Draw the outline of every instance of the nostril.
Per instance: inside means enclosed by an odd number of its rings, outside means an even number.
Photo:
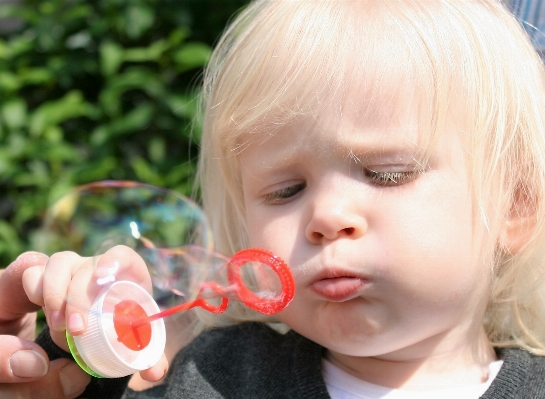
[[[343,229],[343,231],[348,235],[352,235],[354,233],[355,229],[352,227],[348,228]]]
[[[317,232],[313,232],[312,234],[315,239],[321,239],[324,235],[321,233]]]

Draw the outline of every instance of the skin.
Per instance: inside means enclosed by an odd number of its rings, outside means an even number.
[[[31,398],[36,399],[53,397],[70,399],[79,396],[90,381],[90,377],[73,362],[66,359],[59,359],[50,361],[45,353],[38,345],[33,342],[36,328],[36,310],[40,307],[30,301],[24,291],[22,276],[29,270],[40,264],[47,262],[48,258],[42,254],[34,252],[28,252],[21,255],[4,270],[0,272],[0,398]]]
[[[248,235],[251,246],[267,248],[286,260],[293,270],[299,288],[291,305],[280,314],[280,319],[297,332],[327,348],[327,359],[356,377],[387,387],[428,388],[484,382],[488,376],[487,368],[495,355],[484,334],[482,323],[490,282],[489,260],[499,233],[485,234],[476,222],[463,143],[454,125],[445,130],[425,166],[417,160],[419,138],[415,120],[409,112],[397,117],[361,121],[356,109],[345,108],[341,119],[335,111],[325,111],[317,118],[303,118],[263,142],[250,144],[241,155],[241,168]],[[316,292],[317,281],[343,292],[340,279],[325,281],[323,271],[330,273],[326,277],[347,277],[359,288],[345,298],[331,300]]]

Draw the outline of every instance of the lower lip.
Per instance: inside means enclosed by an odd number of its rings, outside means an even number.
[[[348,300],[358,295],[361,288],[365,285],[365,281],[359,278],[347,277],[337,277],[339,278],[322,279],[311,284],[311,289],[319,295],[328,300],[336,302],[340,302]]]

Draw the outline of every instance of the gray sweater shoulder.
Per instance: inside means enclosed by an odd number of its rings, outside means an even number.
[[[201,334],[189,345],[178,353],[173,361],[164,385],[140,393],[128,391],[123,399],[188,398],[196,399],[237,398],[329,398],[321,372],[322,347],[291,331],[283,335],[260,323],[245,323],[238,325],[210,330]]]

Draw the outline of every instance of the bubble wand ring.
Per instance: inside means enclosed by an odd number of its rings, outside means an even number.
[[[228,268],[228,281],[238,287],[237,294],[240,301],[250,308],[266,315],[273,315],[284,309],[293,299],[295,292],[295,280],[287,265],[282,259],[270,252],[262,249],[252,248],[237,252],[230,260]],[[275,298],[264,298],[257,295],[246,286],[243,281],[241,271],[242,265],[252,261],[256,261],[270,267],[277,275],[283,288]]]

